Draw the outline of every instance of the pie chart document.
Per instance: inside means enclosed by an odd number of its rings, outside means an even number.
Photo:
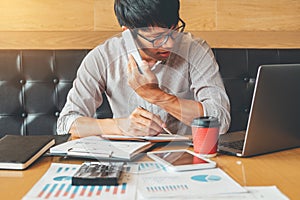
[[[168,171],[163,168],[160,170],[150,170],[150,167],[144,169],[145,171],[140,170],[138,184],[138,193],[147,198],[172,197],[200,197],[204,197],[218,195],[242,193],[246,193],[248,191],[236,182],[222,170],[220,168],[216,168],[204,170],[198,170],[179,172],[172,172]]]

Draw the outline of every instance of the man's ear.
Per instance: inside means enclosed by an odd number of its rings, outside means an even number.
[[[124,31],[128,29],[128,27],[126,26],[121,26],[123,32]]]

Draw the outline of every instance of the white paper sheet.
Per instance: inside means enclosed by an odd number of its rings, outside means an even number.
[[[129,172],[132,170],[137,172],[138,165],[133,165],[127,168],[125,173],[123,173],[120,184],[117,186],[71,186],[71,177],[81,165],[63,164],[53,163],[45,174],[23,198],[24,200],[31,199],[54,199],[58,200],[75,199],[103,199],[107,200],[111,199],[113,200],[118,199],[131,200],[136,198],[136,180],[135,175]]]
[[[230,177],[222,170],[218,168],[204,170],[200,170],[180,172],[169,172],[163,167],[155,163],[151,164],[150,163],[140,164],[140,169],[138,183],[138,193],[142,196],[148,198],[182,197],[184,198],[199,197],[217,195],[224,194],[241,193],[248,192]]]
[[[33,199],[55,199],[59,200],[70,199],[103,199],[107,200],[112,199],[128,199],[132,200],[136,199],[140,200],[149,199],[164,199],[185,200],[189,199],[206,200],[268,200],[272,199],[281,200],[289,200],[286,196],[280,192],[276,186],[254,187],[242,187],[239,185],[224,172],[218,168],[206,170],[200,170],[187,172],[173,173],[168,172],[165,167],[155,162],[142,162],[138,163],[130,163],[124,172],[120,181],[120,185],[116,186],[71,186],[71,177],[80,166],[80,165],[53,163],[44,175],[23,198],[24,200]]]
[[[249,192],[245,193],[234,194],[220,195],[216,195],[205,197],[188,198],[190,199],[188,200],[288,200],[290,199],[280,192],[276,186],[260,186],[258,187],[243,187]],[[172,198],[172,200],[187,200],[187,198],[181,197],[174,197],[176,198]],[[151,200],[157,200],[170,199],[168,198],[164,198],[160,197],[158,198],[151,198]],[[147,198],[140,197],[139,200],[144,200]]]

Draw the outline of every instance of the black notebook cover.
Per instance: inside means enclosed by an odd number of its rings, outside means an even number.
[[[53,136],[42,135],[36,136],[30,136],[10,135],[6,135],[0,139],[0,169],[25,169],[37,159],[45,153],[49,148],[55,144],[55,140],[54,140]]]

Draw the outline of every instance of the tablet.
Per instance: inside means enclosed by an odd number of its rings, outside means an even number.
[[[163,165],[167,168],[173,171],[183,171],[192,170],[205,169],[212,168],[216,167],[216,163],[193,152],[185,149],[181,149],[183,150],[174,150],[160,151],[148,152],[147,155],[152,159],[158,162]]]

